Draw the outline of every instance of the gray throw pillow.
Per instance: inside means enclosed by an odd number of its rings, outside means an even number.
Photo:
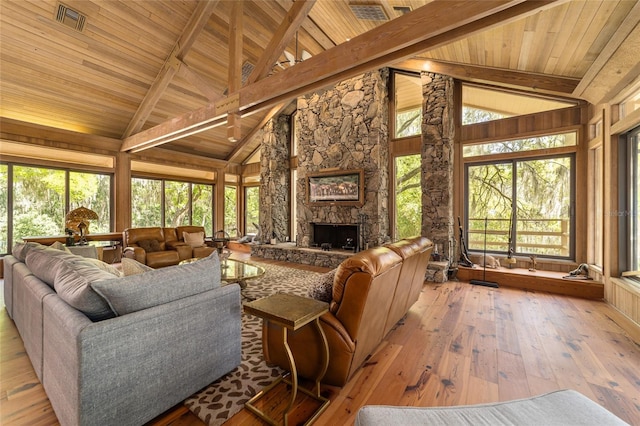
[[[90,284],[95,281],[112,279],[115,277],[110,273],[102,270],[91,264],[81,263],[64,262],[59,266],[54,285],[57,293],[61,299],[76,309],[84,313],[87,317],[93,321],[97,321],[112,318],[115,316],[107,303],[92,289]]]
[[[92,288],[106,300],[113,311],[118,315],[123,315],[174,301],[220,287],[220,264],[216,251],[211,256],[189,264],[171,266],[153,270],[141,274],[126,276],[122,278],[95,282],[91,284]]]
[[[333,285],[336,269],[334,269],[320,276],[309,286],[308,296],[314,299],[322,301],[329,303],[332,301],[332,295]]]

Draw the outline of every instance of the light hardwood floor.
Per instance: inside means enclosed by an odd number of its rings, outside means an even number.
[[[640,334],[616,310],[602,302],[506,288],[496,289],[474,286],[464,282],[450,282],[443,284],[426,283],[417,303],[389,334],[377,350],[344,388],[325,387],[322,393],[333,401],[315,424],[321,425],[352,424],[358,409],[367,404],[422,406],[445,406],[510,400],[565,388],[575,389],[631,424],[640,425]],[[52,425],[57,423],[54,413],[24,351],[21,339],[5,310],[0,315],[0,425]],[[203,425],[183,406],[179,405],[153,421],[152,425]],[[229,420],[228,425],[258,425],[263,424],[246,409]],[[298,404],[301,412],[308,411],[310,403],[302,400]],[[275,400],[282,399],[282,395],[273,395]],[[297,424],[292,417],[289,424]],[[319,271],[323,268],[305,268]],[[272,262],[291,266],[283,262]]]

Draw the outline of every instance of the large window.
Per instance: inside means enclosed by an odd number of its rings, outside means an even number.
[[[213,235],[213,185],[156,179],[140,178],[131,178],[132,219],[132,227],[151,227],[160,226],[173,227],[187,225],[204,226],[206,235]]]
[[[469,250],[483,250],[486,242],[486,251],[508,253],[510,238],[515,254],[533,254],[546,257],[569,258],[573,255],[573,218],[572,214],[574,155],[569,154],[554,157],[507,160],[477,164],[467,164],[466,169],[466,189],[468,244]]]
[[[90,223],[89,232],[94,233],[111,232],[111,174],[106,174],[12,164],[1,164],[0,172],[0,253],[8,253],[11,247],[25,236],[43,236],[64,235],[66,213],[73,209],[83,206],[96,212],[99,219]]]
[[[238,200],[237,191],[237,186],[233,185],[225,185],[224,194],[224,230],[230,237],[236,237],[238,232],[238,219],[237,198]]]
[[[394,126],[395,130],[394,135],[395,138],[402,138],[421,134],[422,114],[422,88],[420,75],[416,75],[394,72],[393,75],[393,100],[395,109],[394,114],[395,119]]]
[[[421,179],[421,154],[400,156],[395,158],[395,200],[394,204],[395,208],[395,239],[397,240],[414,236],[421,234],[422,202]]]
[[[260,186],[249,186],[244,188],[245,194],[245,234],[257,234],[259,229],[259,200]]]
[[[640,270],[640,221],[638,217],[640,212],[640,128],[637,128],[628,134],[624,142],[621,150],[622,164],[626,163],[626,174],[623,178],[626,182],[622,196],[621,209],[614,213],[620,218],[621,240],[626,242],[626,247],[627,254],[626,259],[623,259],[622,269],[629,271],[636,271]]]

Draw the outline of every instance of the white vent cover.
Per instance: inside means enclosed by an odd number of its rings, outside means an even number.
[[[66,6],[60,3],[57,10],[56,19],[59,22],[77,31],[82,32],[83,30],[86,19],[86,16],[77,11]]]
[[[350,4],[349,6],[356,17],[357,18],[362,20],[385,21],[390,20],[381,4]]]

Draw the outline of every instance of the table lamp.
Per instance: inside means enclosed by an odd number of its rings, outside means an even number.
[[[83,206],[69,212],[65,218],[65,227],[71,229],[77,229],[80,234],[78,245],[84,245],[88,244],[86,237],[89,231],[90,220],[98,220],[98,216],[97,213]]]

